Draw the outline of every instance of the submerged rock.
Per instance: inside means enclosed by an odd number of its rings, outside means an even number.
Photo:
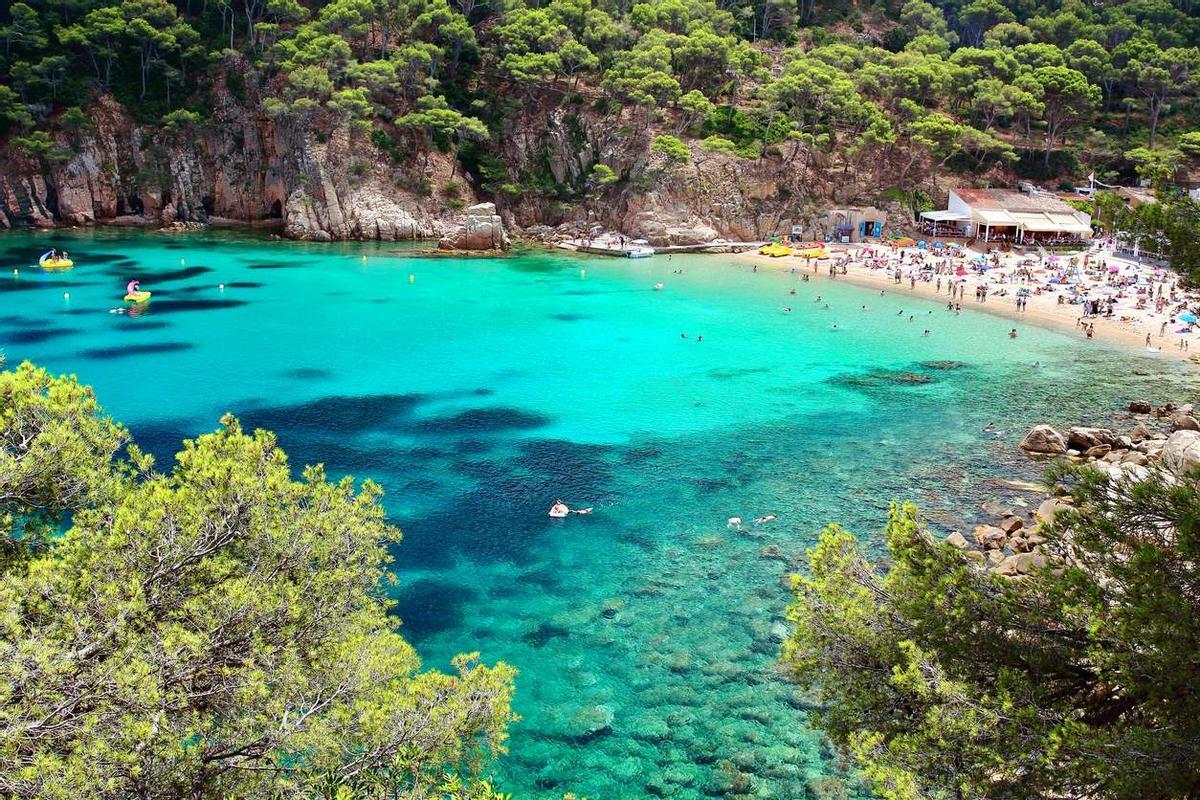
[[[613,709],[606,705],[596,705],[582,708],[571,717],[567,727],[567,733],[571,738],[585,740],[606,734],[611,732],[614,715]]]

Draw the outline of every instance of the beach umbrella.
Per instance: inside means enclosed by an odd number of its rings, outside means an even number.
[[[1187,323],[1192,324],[1197,322],[1197,316],[1190,312],[1184,312],[1179,315],[1180,320]]]

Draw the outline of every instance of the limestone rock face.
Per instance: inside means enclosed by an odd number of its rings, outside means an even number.
[[[1162,448],[1161,457],[1163,464],[1169,468],[1182,472],[1200,467],[1200,432],[1189,430],[1180,430],[1170,435]]]
[[[1030,453],[1046,455],[1057,455],[1065,453],[1067,449],[1067,442],[1063,435],[1049,425],[1041,424],[1031,429],[1022,440],[1019,445],[1021,449]]]
[[[1118,446],[1118,438],[1114,432],[1108,429],[1076,426],[1069,429],[1067,437],[1067,448],[1085,452],[1100,445]]]
[[[985,525],[979,525],[972,532],[972,536],[979,545],[985,549],[990,550],[997,550],[1003,548],[1007,542],[1007,536],[1005,532],[998,527]]]
[[[948,544],[961,549],[965,549],[968,545],[966,539],[960,533],[956,531],[948,535],[945,540]]]
[[[1195,431],[1200,431],[1200,424],[1195,417],[1188,413],[1179,412],[1171,420],[1171,429],[1174,431],[1186,430]]]
[[[446,250],[468,250],[475,251],[506,250],[512,245],[494,203],[480,203],[467,209],[460,224],[445,237],[439,241],[439,248]]]
[[[1049,523],[1057,512],[1069,507],[1057,499],[1049,498],[1040,503],[1034,514],[1035,520],[1040,524],[1044,524]]]

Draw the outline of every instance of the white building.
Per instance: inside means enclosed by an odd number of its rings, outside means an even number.
[[[941,211],[922,212],[921,216],[927,232],[936,235],[973,238],[986,242],[1011,242],[1023,244],[1080,240],[1090,238],[1092,232],[1090,215],[1076,209],[1053,195],[1043,194],[1027,194],[1007,189],[958,189],[950,190],[947,208]]]

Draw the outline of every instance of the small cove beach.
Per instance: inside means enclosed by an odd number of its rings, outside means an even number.
[[[753,252],[727,256],[739,264],[808,276],[822,282],[831,279],[885,292],[894,300],[908,296],[949,303],[951,281],[961,281],[964,291],[952,300],[964,311],[981,311],[1015,321],[1060,331],[1081,339],[1087,339],[1085,330],[1081,325],[1083,305],[1058,302],[1066,291],[1035,292],[1038,282],[1021,280],[1017,275],[1019,260],[1011,257],[1002,258],[999,266],[983,272],[968,270],[965,276],[925,271],[924,278],[912,258],[918,248],[896,248],[885,245],[833,245],[831,257],[811,260],[793,256],[774,258]],[[1104,316],[1089,317],[1086,322],[1094,324],[1094,337],[1145,355],[1194,363],[1200,361],[1200,335],[1193,326],[1173,320],[1175,315],[1168,311],[1157,313],[1153,308],[1131,308],[1132,301],[1118,304],[1111,319]],[[1149,273],[1154,271],[1103,251],[1090,251],[1092,263],[1103,260],[1131,273]],[[1023,310],[1016,309],[1016,289],[1028,289],[1027,302]],[[985,302],[976,299],[976,287],[987,285],[991,290]],[[830,264],[844,266],[846,272],[830,275]],[[1082,260],[1082,253],[1063,256],[1064,265],[1072,257]],[[894,269],[900,268],[901,280],[897,284]],[[930,263],[943,261],[942,257],[930,256]],[[1093,281],[1090,288],[1098,289],[1101,282]],[[1181,328],[1193,328],[1192,332],[1178,332]],[[956,263],[970,262],[973,255]],[[1147,349],[1146,336],[1150,335],[1150,347]],[[996,289],[1006,290],[1004,295],[997,294]],[[1173,282],[1168,276],[1164,286]],[[1179,343],[1188,342],[1186,350]]]
[[[136,231],[10,233],[0,238],[0,345],[11,364],[26,358],[94,385],[99,400],[165,468],[184,439],[212,429],[227,410],[249,427],[274,429],[294,468],[311,463],[380,483],[388,515],[405,533],[393,550],[395,614],[427,665],[444,668],[455,653],[478,650],[486,663],[502,659],[519,669],[510,754],[498,765],[498,785],[521,799],[560,800],[567,791],[591,797],[702,799],[722,792],[731,765],[749,776],[761,797],[802,798],[846,777],[843,761],[803,720],[813,703],[777,672],[790,574],[825,524],[840,522],[880,547],[878,535],[891,500],[915,500],[942,531],[972,524],[981,504],[1041,475],[1015,444],[1034,423],[1104,423],[1133,399],[1159,403],[1192,396],[1195,375],[1183,364],[1028,325],[1011,341],[1008,320],[967,312],[947,319],[937,296],[904,298],[902,318],[892,301],[909,289],[793,277],[786,261],[725,256],[619,259],[527,250],[501,258],[427,257],[398,244],[273,242],[245,232],[167,235]],[[109,313],[134,277],[154,296],[138,315]],[[26,267],[52,245],[71,252],[75,268],[53,274]],[[546,516],[555,498],[595,513],[558,520]],[[737,532],[726,521],[777,518]],[[851,780],[845,797],[870,795]],[[1096,375],[1122,375],[1120,386]]]

